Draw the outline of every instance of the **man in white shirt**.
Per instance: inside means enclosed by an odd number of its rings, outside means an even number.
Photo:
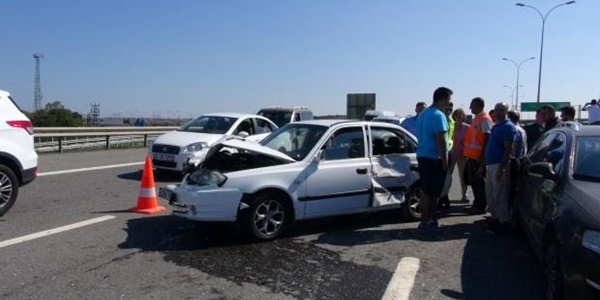
[[[587,111],[588,111],[588,124],[593,125],[600,125],[600,107],[598,104],[596,99],[592,99],[590,103],[586,103],[582,109],[582,110]]]

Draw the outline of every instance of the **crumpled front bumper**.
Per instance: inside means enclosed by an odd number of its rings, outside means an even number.
[[[240,202],[244,194],[239,189],[233,188],[220,188],[216,186],[173,185],[169,185],[165,188],[159,188],[159,197],[168,201],[174,215],[197,221],[212,221],[235,222],[237,219],[237,214],[241,206],[248,207]]]

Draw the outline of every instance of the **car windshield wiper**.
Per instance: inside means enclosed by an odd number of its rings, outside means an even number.
[[[590,175],[586,175],[582,174],[574,173],[573,176],[574,179],[579,180],[585,181],[600,182],[600,177]]]

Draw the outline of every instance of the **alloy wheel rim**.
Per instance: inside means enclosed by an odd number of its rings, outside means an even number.
[[[7,175],[3,173],[0,173],[0,208],[6,206],[9,201],[11,198],[13,192],[13,188],[12,183]]]
[[[412,216],[416,218],[420,218],[420,216],[421,216],[419,203],[422,192],[421,188],[416,188],[410,195],[409,199],[408,200],[409,210]]]
[[[264,236],[270,236],[276,234],[281,228],[283,224],[285,215],[283,207],[278,201],[272,200],[266,200],[259,204],[255,211],[253,219],[253,224],[257,232]]]

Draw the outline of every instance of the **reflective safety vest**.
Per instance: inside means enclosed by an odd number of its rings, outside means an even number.
[[[464,148],[463,153],[465,157],[477,160],[480,158],[483,150],[483,146],[485,139],[485,134],[483,131],[482,127],[484,123],[487,123],[490,130],[493,125],[493,121],[487,112],[480,112],[475,118],[472,122],[471,126],[467,130],[464,141]]]

